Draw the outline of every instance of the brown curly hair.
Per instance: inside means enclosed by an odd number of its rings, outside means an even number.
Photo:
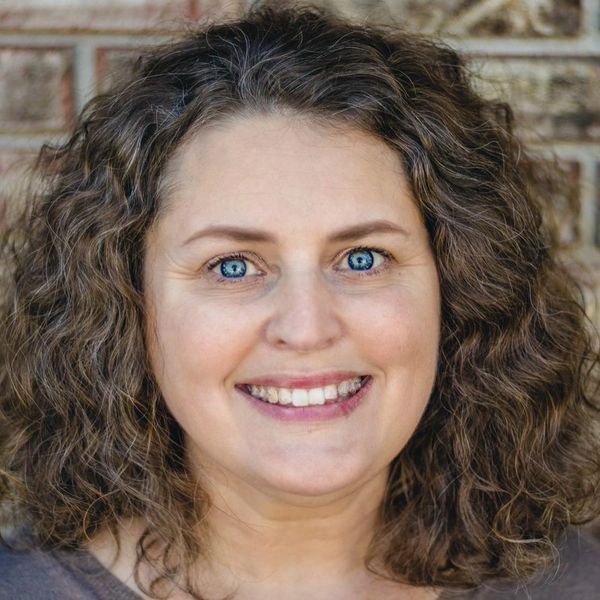
[[[268,2],[255,5],[240,18],[206,24],[140,56],[133,77],[87,103],[68,142],[42,148],[37,165],[46,185],[27,199],[21,217],[3,230],[4,296],[2,307],[0,398],[0,498],[4,523],[26,523],[41,547],[77,548],[106,525],[116,533],[120,519],[142,515],[148,527],[137,544],[136,581],[144,592],[156,598],[160,585],[188,572],[195,558],[208,552],[207,539],[196,535],[211,500],[190,476],[184,457],[182,430],[168,412],[150,368],[144,338],[145,311],[142,274],[145,235],[163,209],[165,164],[184,140],[207,125],[238,115],[289,111],[329,125],[352,126],[376,136],[398,152],[426,225],[438,268],[442,299],[442,328],[436,384],[424,415],[409,443],[393,461],[366,567],[388,578],[420,586],[470,588],[492,578],[522,579],[550,563],[557,543],[569,525],[586,523],[599,513],[598,361],[596,334],[586,317],[582,290],[557,257],[555,241],[541,216],[560,183],[542,187],[539,181],[553,178],[513,134],[513,113],[506,103],[484,99],[475,92],[464,60],[444,44],[392,27],[359,24],[312,5],[289,7]],[[146,590],[137,578],[141,562],[153,562],[161,573]],[[202,599],[186,577],[187,592]]]

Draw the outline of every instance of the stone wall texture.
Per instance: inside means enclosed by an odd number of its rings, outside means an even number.
[[[561,241],[582,279],[590,284],[588,311],[600,325],[600,302],[593,300],[600,290],[600,0],[329,0],[314,0],[358,20],[389,24],[432,35],[463,52],[476,78],[476,84],[484,95],[509,101],[515,112],[517,129],[532,148],[559,158],[574,189],[560,204],[558,218]],[[0,0],[0,199],[5,204],[18,201],[25,174],[43,141],[60,139],[67,134],[78,111],[93,94],[107,89],[118,75],[127,72],[142,46],[158,42],[201,19],[239,14],[251,0],[106,0],[100,3],[95,0]]]

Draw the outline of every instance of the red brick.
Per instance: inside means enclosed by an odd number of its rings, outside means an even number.
[[[514,109],[520,131],[526,139],[540,141],[600,141],[600,58],[538,57],[513,57],[509,58],[472,58],[474,69],[480,76],[476,81],[476,85],[485,96],[498,98],[508,101]]]
[[[16,172],[20,172],[29,166],[37,154],[38,153],[32,150],[8,149],[0,148],[0,175],[3,181],[12,174]]]
[[[73,111],[72,66],[73,56],[71,50],[63,48],[5,48],[0,48],[0,79],[2,83],[0,90],[0,131],[9,132],[57,131],[67,128],[71,122]]]
[[[200,19],[206,16],[225,16],[227,17],[240,15],[244,10],[246,4],[245,0],[190,0],[190,17],[193,19]]]
[[[243,0],[108,0],[101,2],[94,2],[90,0],[63,0],[59,3],[54,0],[9,0],[0,7],[0,30],[9,31],[33,30],[38,31],[117,31],[121,32],[166,31],[181,29],[182,25],[187,19],[226,14],[241,10]]]
[[[500,2],[491,2],[487,0],[387,0],[372,0],[363,2],[344,0],[316,0],[320,4],[333,7],[352,17],[382,22],[394,21],[410,30],[452,36],[546,37],[575,35],[579,32],[582,20],[582,0],[563,0],[528,2],[521,0],[511,0]]]
[[[103,92],[109,89],[115,82],[119,78],[125,77],[130,73],[137,58],[140,56],[141,48],[98,48],[96,54],[96,87],[98,92]]]

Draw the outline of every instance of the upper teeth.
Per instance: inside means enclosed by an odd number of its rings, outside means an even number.
[[[252,395],[265,400],[271,403],[288,404],[296,406],[319,405],[324,404],[326,400],[334,400],[341,396],[347,396],[354,393],[361,387],[363,379],[361,376],[356,378],[345,380],[337,385],[334,384],[316,388],[308,389],[294,389],[252,385],[248,386]]]

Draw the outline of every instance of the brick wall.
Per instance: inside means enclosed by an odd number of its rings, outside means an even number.
[[[548,154],[556,152],[577,187],[575,196],[565,203],[561,217],[561,239],[572,257],[582,260],[588,270],[578,270],[600,290],[600,60],[600,0],[332,0],[314,0],[337,8],[354,18],[385,22],[395,21],[402,26],[434,35],[467,54],[483,93],[507,98],[515,108],[519,132],[537,149]],[[139,46],[161,41],[189,22],[208,16],[239,13],[248,0],[3,0],[0,7],[0,194],[14,202],[23,171],[43,140],[63,137],[75,115],[91,95],[108,87],[114,73],[127,67]],[[589,293],[589,311],[600,324],[600,312]]]

